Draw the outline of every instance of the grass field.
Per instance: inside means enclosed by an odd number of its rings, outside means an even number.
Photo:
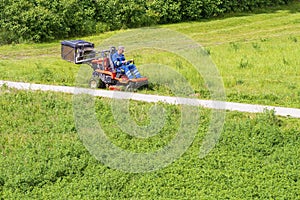
[[[300,121],[296,119],[278,118],[270,111],[263,114],[245,114],[234,112],[229,112],[219,141],[216,147],[203,159],[199,159],[199,150],[209,123],[210,110],[199,110],[201,124],[192,144],[182,157],[165,168],[158,171],[138,174],[124,172],[110,168],[102,164],[89,154],[76,133],[72,106],[72,96],[68,94],[19,91],[2,88],[0,97],[1,107],[0,111],[1,115],[1,160],[0,186],[3,199],[70,199],[116,198],[121,199],[127,198],[142,199],[220,199],[226,198],[237,199],[268,198],[275,199],[279,198],[296,199],[299,195],[299,153],[300,137],[299,133]],[[122,131],[116,125],[110,109],[111,99],[96,99],[95,104],[98,119],[102,127],[113,143],[127,150],[141,152],[150,152],[158,149],[165,145],[176,132],[178,119],[180,119],[180,107],[163,105],[167,115],[165,125],[162,130],[156,136],[143,140],[133,137]],[[132,114],[139,123],[147,123],[147,113],[132,110]],[[150,105],[135,102],[131,102],[132,108],[146,108]]]
[[[295,107],[299,108],[300,102],[299,103],[300,96],[298,76],[300,71],[299,66],[300,61],[298,57],[300,49],[299,45],[300,35],[300,14],[296,11],[300,9],[299,3],[294,3],[293,5],[282,10],[274,10],[267,13],[244,15],[201,22],[193,22],[162,26],[184,34],[204,46],[210,54],[212,60],[216,65],[223,79],[228,101],[232,101],[265,104]],[[44,44],[25,44],[4,46],[0,47],[0,79],[18,81],[53,84],[60,85],[74,85],[75,79],[79,66],[74,65],[61,60],[60,55],[60,41]],[[178,60],[173,56],[166,53],[157,52],[157,54],[141,53],[133,55],[138,65],[144,63],[156,56],[162,59],[156,61],[171,66],[178,70]],[[193,73],[187,65],[182,72],[191,83],[196,93],[200,93],[200,98],[207,98],[207,93],[203,84],[197,85]],[[116,33],[111,32],[97,36],[82,38],[89,41],[94,42],[97,47],[103,41]],[[156,88],[155,93],[166,93]]]
[[[2,86],[0,90],[0,113],[1,117],[0,130],[0,189],[1,199],[190,199],[299,199],[300,177],[299,173],[300,137],[300,120],[287,117],[277,117],[272,110],[259,114],[227,112],[222,132],[217,144],[206,157],[199,159],[199,151],[211,122],[211,110],[199,108],[199,126],[192,144],[180,158],[161,170],[144,173],[126,173],[103,164],[90,154],[83,143],[76,128],[74,116],[74,96],[63,93],[20,91]],[[281,7],[265,13],[244,14],[206,21],[166,25],[162,26],[185,34],[202,45],[207,50],[222,76],[228,101],[276,105],[299,108],[300,102],[299,61],[300,24],[299,3],[295,3],[289,7]],[[14,44],[0,47],[0,79],[5,80],[62,85],[74,85],[79,66],[60,60],[60,40],[51,43],[39,44]],[[132,121],[141,126],[151,123],[151,107],[158,106],[164,109],[164,123],[157,135],[145,139],[131,136],[117,124],[112,112],[112,99],[95,98],[94,105],[96,119],[113,144],[129,151],[140,152],[153,152],[163,147],[175,137],[182,117],[181,113],[183,108],[179,106],[161,104],[157,105],[131,101],[129,111]],[[200,76],[196,79],[192,69],[175,56],[167,52],[152,51],[138,52],[131,51],[128,56],[134,56],[138,66],[160,56],[157,62],[171,66],[186,78],[199,98],[211,98]],[[98,45],[117,32],[82,38]],[[153,86],[152,90],[142,90],[138,92],[172,95],[165,87]]]

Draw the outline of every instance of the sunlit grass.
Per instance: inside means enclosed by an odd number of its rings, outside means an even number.
[[[4,199],[102,199],[184,199],[188,198],[207,199],[297,199],[299,195],[299,170],[300,120],[287,117],[277,117],[272,110],[260,114],[233,112],[227,112],[221,135],[212,151],[205,158],[199,159],[199,151],[211,120],[211,110],[199,108],[200,122],[194,141],[183,155],[165,168],[158,171],[146,173],[126,173],[113,169],[96,159],[88,151],[77,133],[74,121],[74,96],[69,94],[37,91],[20,91],[2,86],[0,90],[0,113],[1,117],[0,136],[0,193]],[[205,47],[222,75],[227,96],[227,100],[232,101],[299,107],[300,103],[299,76],[299,50],[300,34],[296,33],[300,14],[281,11],[272,13],[163,26],[186,34]],[[60,59],[60,40],[46,44],[32,44],[10,45],[0,47],[0,79],[61,85],[75,85],[75,80],[81,65],[76,65]],[[136,138],[121,130],[122,124],[117,123],[116,118],[122,119],[123,115],[112,116],[112,99],[104,98],[95,98],[95,110],[96,120],[88,123],[87,127],[99,123],[113,144],[126,150],[137,152],[152,152],[165,146],[175,135],[181,119],[181,106],[161,104],[157,108],[165,111],[164,128],[156,135],[143,140]],[[158,72],[146,70],[150,63],[160,63],[175,70],[185,78],[200,98],[210,98],[202,79],[186,61],[169,52],[149,50],[137,52],[133,50],[126,55],[134,58],[141,72],[154,79]],[[133,124],[146,125],[150,123],[150,108],[157,104],[130,101],[129,113]],[[168,88],[153,84],[150,89],[138,92],[172,95]],[[96,46],[115,33],[108,33],[80,39],[94,42]],[[291,20],[297,22],[293,30],[289,28]],[[87,81],[91,74],[85,74]],[[159,75],[165,75],[162,69]],[[86,64],[84,67],[91,70]]]
[[[299,75],[300,71],[300,60],[298,56],[300,52],[300,13],[294,11],[299,10],[299,2],[280,10],[275,9],[266,13],[251,14],[247,13],[229,17],[207,20],[159,26],[183,33],[203,46],[207,50],[222,76],[228,101],[232,101],[265,104],[298,107],[300,103]],[[60,41],[55,41],[51,43],[35,44],[22,44],[8,45],[0,47],[0,79],[18,81],[63,85],[75,85],[75,80],[80,66],[62,60],[60,56]],[[200,98],[210,98],[207,89],[200,75],[185,61],[168,52],[158,51],[139,51],[129,50],[127,56],[133,57],[141,72],[148,76],[152,76],[156,73],[148,74],[150,70],[145,70],[144,65],[150,63],[159,63],[172,68],[182,74]],[[75,39],[82,39],[93,42],[97,48],[105,49],[109,47],[99,46],[102,42],[118,32],[109,32],[103,34],[81,38],[71,38]],[[153,84],[151,89],[139,91],[164,95],[171,95],[168,89]]]
[[[91,199],[101,197],[106,198],[135,197],[142,198],[146,195],[154,199],[169,198],[202,197],[206,199],[214,198],[221,199],[225,196],[229,198],[250,199],[255,195],[264,199],[273,196],[291,199],[297,198],[298,194],[299,171],[297,167],[299,163],[299,134],[300,120],[286,117],[278,117],[271,111],[260,114],[251,114],[228,111],[222,133],[214,149],[203,159],[199,159],[199,150],[210,122],[210,111],[205,109],[199,109],[200,120],[199,127],[193,142],[182,156],[166,167],[157,171],[146,173],[126,173],[113,169],[96,159],[88,151],[76,132],[73,109],[74,105],[73,96],[65,93],[22,91],[1,87],[0,92],[0,113],[2,117],[0,144],[1,150],[0,163],[2,167],[0,173],[1,193],[4,199],[25,199],[34,196],[54,199],[84,196]],[[181,117],[181,106],[159,104],[165,111],[165,121],[163,129],[157,135],[144,139],[137,138],[121,130],[122,124],[117,124],[112,112],[112,99],[100,98],[95,98],[95,114],[98,120],[92,121],[90,125],[99,123],[113,144],[125,150],[132,152],[153,152],[163,147],[170,142],[176,133]],[[130,111],[132,123],[140,123],[144,125],[149,123],[149,109],[154,105],[141,102],[130,101]]]

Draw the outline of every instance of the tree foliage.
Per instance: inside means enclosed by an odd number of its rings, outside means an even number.
[[[150,0],[146,1],[140,0],[57,0],[50,1],[46,0],[2,0],[0,3],[1,14],[0,23],[0,44],[11,43],[18,43],[30,41],[37,42],[48,41],[54,39],[85,35],[99,33],[106,31],[124,28],[131,28],[166,23],[174,23],[183,21],[198,20],[204,18],[208,18],[225,13],[231,12],[250,11],[259,7],[265,7],[288,3],[293,0],[209,0]]]

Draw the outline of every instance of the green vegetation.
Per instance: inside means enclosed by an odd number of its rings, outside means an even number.
[[[203,19],[221,15],[224,13],[244,11],[252,11],[262,7],[270,7],[278,5],[287,4],[294,0],[252,0],[242,1],[234,0],[230,1],[220,0],[216,1],[206,0],[197,1],[191,0],[180,1],[160,0],[145,1],[141,0],[96,0],[54,0],[50,1],[46,0],[2,0],[0,3],[1,16],[0,14],[0,44],[4,44],[30,42],[42,42],[74,36],[83,36],[100,33],[111,30],[118,30],[124,28],[129,28],[153,25],[159,23],[169,23]]]
[[[300,48],[298,44],[300,40],[300,33],[296,30],[300,25],[300,15],[296,11],[300,9],[300,3],[295,3],[281,10],[271,10],[270,13],[251,14],[200,22],[192,22],[160,26],[185,34],[203,46],[210,54],[220,72],[223,79],[228,101],[242,102],[273,105],[299,108],[300,102],[300,86],[298,81],[300,62],[298,56],[300,52]],[[60,57],[60,40],[50,43],[5,45],[0,47],[0,79],[7,80],[62,85],[74,85],[76,75],[80,66],[63,61]],[[135,52],[129,48],[128,57],[134,57],[138,66],[153,61],[170,66],[185,76],[199,98],[209,98],[209,94],[201,78],[195,74],[192,68],[175,56],[166,52],[153,51]],[[117,32],[109,32],[103,34],[82,38],[95,44],[97,48],[103,40],[115,34]],[[153,90],[141,91],[146,93],[169,94],[167,90],[154,84]],[[141,66],[141,72],[145,72]],[[152,74],[144,74],[150,76]]]
[[[19,91],[2,87],[0,96],[1,132],[0,143],[1,151],[0,192],[3,199],[54,199],[67,198],[78,199],[107,198],[164,199],[168,198],[193,199],[212,199],[229,198],[238,199],[261,198],[277,198],[296,199],[299,195],[300,177],[298,171],[299,162],[300,128],[300,121],[295,119],[281,118],[276,117],[272,111],[254,115],[232,112],[228,113],[222,134],[218,144],[209,155],[202,159],[198,157],[199,149],[209,122],[209,110],[200,109],[201,125],[193,143],[184,155],[166,168],[159,171],[142,174],[131,174],[111,169],[102,164],[89,154],[76,134],[72,108],[72,96],[67,94],[38,92]],[[162,132],[155,136],[146,140],[138,139],[122,132],[116,125],[111,113],[111,99],[96,98],[95,103],[97,117],[102,127],[115,144],[125,149],[139,152],[152,151],[165,145],[176,131],[176,123],[180,114],[180,107],[161,104],[167,112],[166,122]],[[138,123],[148,123],[147,112],[149,104],[131,102],[133,119]],[[137,111],[133,108],[143,109]]]
[[[0,90],[0,113],[1,117],[0,134],[0,199],[166,199],[297,199],[300,195],[299,155],[300,151],[300,120],[287,117],[277,117],[273,111],[266,111],[261,114],[250,114],[234,112],[227,112],[223,130],[215,148],[205,158],[199,159],[199,150],[206,134],[211,118],[211,110],[199,108],[200,124],[193,142],[184,155],[162,170],[145,173],[125,173],[108,167],[93,157],[87,150],[76,131],[73,111],[74,107],[73,96],[68,94],[36,91],[20,91],[2,86]],[[186,34],[205,48],[218,68],[223,79],[228,101],[255,103],[300,108],[299,72],[300,34],[298,30],[300,23],[300,15],[297,11],[300,7],[299,3],[294,3],[289,6],[259,14],[241,14],[235,17],[159,26]],[[51,43],[31,44],[18,44],[4,45],[0,47],[0,79],[14,81],[73,86],[80,66],[63,61],[60,57],[60,40]],[[130,151],[139,152],[152,152],[165,146],[177,132],[181,116],[181,106],[159,104],[165,111],[165,124],[157,135],[146,139],[136,138],[123,131],[117,124],[112,114],[112,99],[95,98],[95,123],[99,123],[113,144]],[[144,69],[143,65],[154,61],[172,67],[186,78],[198,97],[209,99],[209,93],[202,80],[188,64],[173,54],[156,50],[139,51],[129,50],[127,57],[133,57],[141,72],[148,76],[153,76],[152,72]],[[152,104],[130,101],[130,112],[133,122],[142,125],[150,124],[149,114]],[[96,45],[118,32],[108,32],[103,34],[80,38],[92,42]],[[152,84],[150,88],[138,92],[172,95],[168,88]]]

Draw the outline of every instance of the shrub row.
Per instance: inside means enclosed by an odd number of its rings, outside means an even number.
[[[10,43],[14,42],[19,43],[27,41],[41,42],[75,36],[80,36],[125,28],[131,28],[151,25],[155,24],[172,23],[184,21],[197,20],[204,18],[208,18],[230,12],[250,11],[259,7],[265,7],[288,3],[293,0],[194,0],[150,0],[146,1],[140,0],[54,0],[50,1],[46,0],[2,0],[0,3],[1,16],[0,21],[0,44]]]

